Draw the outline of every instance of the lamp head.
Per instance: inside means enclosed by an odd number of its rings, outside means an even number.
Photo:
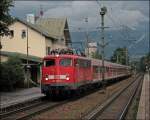
[[[105,6],[101,8],[100,15],[105,15],[107,11],[107,8]]]

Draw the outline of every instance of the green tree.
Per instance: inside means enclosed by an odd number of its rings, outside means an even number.
[[[101,59],[102,58],[101,54],[98,53],[98,51],[94,52],[92,52],[91,57],[97,59]]]
[[[146,71],[146,68],[150,70],[150,54],[149,54],[145,56],[140,59],[140,70],[144,72]]]
[[[127,55],[127,48],[125,47],[123,48],[117,48],[114,52],[111,58],[111,61],[117,63],[125,65],[129,62],[129,57]],[[126,57],[127,57],[127,58],[126,59]],[[126,62],[127,62],[127,63],[126,64]]]
[[[9,30],[8,25],[10,25],[11,24],[13,20],[10,14],[9,15],[10,7],[14,6],[13,5],[13,0],[0,0],[0,36],[7,35],[9,34]]]
[[[0,64],[1,66],[0,65],[1,69],[0,74],[1,78],[0,83],[0,90],[13,90],[13,88],[19,87],[23,87],[24,75],[24,70],[22,65],[21,64],[21,59],[20,61],[19,57],[15,56],[16,57],[10,57],[7,62],[2,63]]]

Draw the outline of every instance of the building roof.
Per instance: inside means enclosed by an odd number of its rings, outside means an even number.
[[[19,18],[16,18],[15,20],[20,22],[26,25],[32,29],[47,37],[53,39],[55,39],[53,37],[49,35],[49,34],[46,30],[35,24],[30,23],[26,21]]]
[[[25,54],[20,53],[16,52],[13,52],[1,51],[1,55],[10,57],[13,56],[17,56],[22,59],[26,59],[25,60],[27,59],[27,55]],[[36,62],[42,62],[42,58],[30,55],[28,56],[28,60]]]
[[[66,29],[67,26],[67,30],[66,30],[69,34],[69,30],[67,20],[66,18],[42,18],[37,20],[35,24],[33,24],[19,18],[16,18],[16,20],[26,25],[32,29],[33,29],[43,35],[54,40],[56,39],[60,39],[64,34],[64,30]],[[70,38],[70,33],[69,35],[69,40]]]
[[[53,38],[58,38],[62,36],[63,36],[64,31],[66,22],[67,22],[67,19],[65,18],[58,18],[60,19],[56,18],[43,18],[45,19],[42,18],[40,19],[38,19],[36,23],[36,25],[40,25],[39,26],[47,31],[49,35],[55,37]]]

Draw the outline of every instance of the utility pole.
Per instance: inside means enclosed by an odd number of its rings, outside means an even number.
[[[85,18],[85,21],[87,24],[86,37],[86,47],[85,51],[87,56],[89,57],[89,43],[88,30],[88,18]]]
[[[126,65],[128,65],[128,51],[126,46],[125,50],[126,58]]]
[[[1,59],[1,51],[2,47],[1,40],[1,34],[0,36],[0,64],[2,62]]]
[[[102,7],[100,12],[101,18],[101,40],[102,44],[101,42],[102,51],[101,49],[102,59],[102,86],[105,92],[106,88],[105,77],[105,69],[104,64],[105,54],[104,49],[106,45],[104,37],[104,28],[105,30],[104,23],[104,15],[106,14],[107,10],[107,8],[106,7]]]
[[[117,63],[119,63],[119,56],[118,52],[116,56],[117,60]]]
[[[149,41],[149,51],[148,55],[150,55],[150,38]]]
[[[125,56],[125,59],[124,57],[125,60],[125,65],[128,65],[128,51],[127,47],[125,47],[123,48],[123,52]]]
[[[28,41],[29,43],[28,36],[29,38],[28,33],[28,25],[27,28],[27,59],[26,72],[27,85],[28,89],[29,87],[29,67],[30,69],[29,63],[29,59],[28,61],[29,55],[29,45]]]

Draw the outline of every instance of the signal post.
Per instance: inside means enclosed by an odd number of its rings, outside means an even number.
[[[102,49],[101,51],[102,57],[102,84],[103,92],[105,93],[106,88],[105,77],[105,69],[104,65],[105,55],[105,50],[104,52],[105,47],[107,44],[106,42],[105,44],[104,33],[104,28],[105,30],[104,23],[104,15],[106,14],[107,10],[107,8],[106,7],[102,7],[100,12],[101,18],[101,44],[100,45]]]

